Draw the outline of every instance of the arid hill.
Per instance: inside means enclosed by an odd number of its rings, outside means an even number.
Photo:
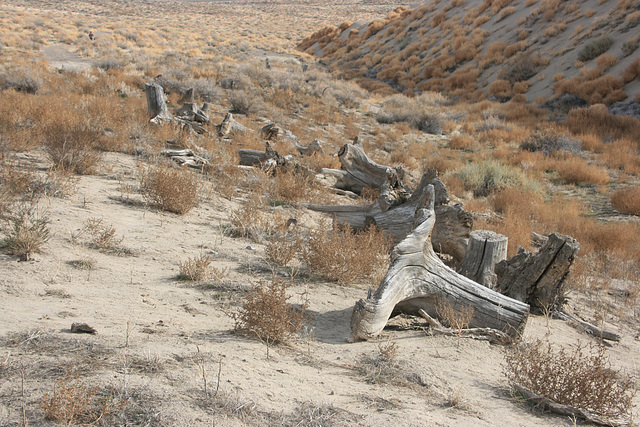
[[[364,87],[383,94],[401,92],[409,95],[429,91],[441,92],[450,96],[476,101],[491,96],[503,101],[510,99],[540,102],[565,93],[574,94],[590,104],[640,100],[640,58],[634,54],[640,42],[640,0],[608,1],[604,0],[571,1],[549,0],[524,0],[442,1],[436,0],[412,8],[398,7],[383,19],[357,23],[345,22],[338,27],[326,27],[301,42],[298,48],[320,58],[345,77],[355,79]]]

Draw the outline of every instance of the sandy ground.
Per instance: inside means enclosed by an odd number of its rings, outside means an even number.
[[[81,177],[69,197],[45,199],[40,206],[50,215],[52,236],[43,252],[27,263],[5,255],[0,258],[0,289],[3,309],[0,313],[0,330],[4,336],[0,351],[4,362],[0,377],[0,425],[18,425],[23,400],[30,425],[45,425],[39,403],[44,392],[52,392],[55,380],[74,367],[91,383],[139,398],[148,406],[143,412],[152,425],[198,425],[285,424],[287,418],[301,414],[301,405],[332,409],[332,424],[421,426],[428,425],[574,425],[572,420],[539,412],[514,399],[502,372],[505,348],[479,341],[428,336],[420,319],[396,319],[378,341],[348,344],[350,314],[355,301],[367,294],[360,286],[344,287],[300,276],[288,291],[296,303],[306,291],[313,316],[305,337],[290,345],[271,348],[268,359],[264,343],[232,333],[234,321],[226,313],[237,310],[243,286],[270,278],[272,273],[264,261],[264,246],[245,239],[228,237],[222,230],[230,223],[230,212],[239,205],[206,191],[200,205],[183,217],[146,207],[139,194],[122,192],[126,185],[137,186],[137,161],[125,154],[108,154],[99,175]],[[202,252],[213,254],[216,267],[231,269],[223,284],[196,284],[177,280],[178,263]],[[369,383],[361,371],[363,357],[375,357],[379,347],[394,343],[398,348],[396,377],[385,382]],[[100,252],[87,246],[86,236],[77,234],[89,218],[98,218],[114,227],[122,238],[120,254]],[[562,344],[591,340],[563,322],[532,316],[526,329],[527,337],[545,337]],[[609,350],[614,365],[635,373],[639,345],[633,332],[620,326],[624,339]],[[254,411],[249,415],[220,408],[204,398],[203,375],[196,361],[203,360],[209,389],[219,388],[219,395]],[[97,330],[97,335],[70,334],[72,322],[86,322]],[[39,152],[22,155],[24,163],[39,167],[47,166]],[[81,270],[71,265],[80,260],[93,262],[93,270]],[[24,367],[25,387],[22,399],[20,366]],[[313,221],[305,215],[301,219],[302,228]]]

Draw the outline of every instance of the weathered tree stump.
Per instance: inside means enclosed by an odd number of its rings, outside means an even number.
[[[487,230],[477,230],[470,233],[466,254],[459,268],[459,273],[468,278],[487,287],[494,289],[497,282],[497,276],[494,270],[497,263],[506,259],[507,255],[508,239],[506,236]]]
[[[248,128],[236,121],[231,113],[227,113],[224,118],[220,125],[216,126],[218,136],[222,138],[226,137],[231,133],[239,133],[241,134],[250,131]]]
[[[154,82],[144,84],[149,114],[151,118],[150,121],[153,123],[159,123],[172,120],[173,118],[167,107],[162,86]]]
[[[209,107],[209,103],[204,103],[200,108],[194,103],[190,102],[186,102],[180,109],[175,112],[175,116],[181,119],[189,121],[193,121],[201,123],[206,123],[210,120],[206,112]]]
[[[391,193],[395,190],[404,190],[404,171],[401,166],[395,167],[390,167],[377,164],[368,158],[363,149],[361,143],[356,142],[353,144],[346,144],[339,150],[338,157],[341,163],[342,170],[328,169],[323,169],[322,172],[333,176],[336,178],[335,188],[351,191],[359,195],[364,187],[371,187],[381,189],[381,194],[385,188],[387,193]],[[394,198],[399,199],[403,196],[401,193]],[[398,200],[395,204],[400,204],[404,200]]]
[[[316,152],[323,153],[323,149],[321,144],[319,140],[318,139],[314,139],[307,147],[294,143],[295,148],[303,155],[309,155],[309,156]]]
[[[473,315],[468,326],[476,328],[491,328],[504,332],[513,338],[519,337],[524,329],[529,311],[528,305],[491,290],[457,273],[446,266],[434,253],[430,239],[431,233],[436,222],[436,214],[434,208],[434,190],[432,184],[425,187],[426,199],[426,207],[418,210],[415,219],[416,228],[393,249],[391,264],[377,291],[371,296],[356,303],[351,319],[351,340],[372,338],[380,333],[391,316],[402,313],[420,315],[420,309],[432,317],[438,317],[436,306],[439,299],[444,300],[453,307],[473,307]]]
[[[496,266],[495,271],[498,277],[496,289],[500,292],[513,298],[530,304],[533,311],[544,312],[554,309],[559,309],[564,302],[564,283],[579,247],[579,243],[574,239],[568,236],[553,233],[535,256],[522,248],[516,256],[508,260],[499,262]]]
[[[405,202],[387,209],[383,209],[379,200],[369,205],[349,205],[339,206],[317,205],[310,204],[305,206],[311,210],[327,213],[332,215],[337,224],[345,223],[355,230],[363,229],[372,224],[384,231],[394,243],[401,242],[413,228],[413,219],[417,211],[424,207],[427,195],[426,188],[434,182],[430,174],[425,173],[415,191],[407,198]],[[435,206],[436,221],[431,240],[434,249],[439,252],[449,254],[461,262],[466,252],[467,240],[472,228],[473,220],[471,214],[463,210],[461,205],[449,206]]]

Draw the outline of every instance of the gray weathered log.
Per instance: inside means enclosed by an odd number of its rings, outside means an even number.
[[[495,273],[495,265],[499,262],[505,260],[507,256],[508,238],[501,234],[486,230],[476,230],[471,232],[465,256],[459,268],[459,273],[485,286],[494,289],[497,282],[497,276]]]
[[[204,158],[195,154],[192,149],[166,149],[161,151],[161,154],[169,158],[177,163],[181,165],[185,165],[197,169],[202,169],[210,163]]]
[[[239,159],[239,164],[246,166],[254,166],[259,165],[263,163],[267,160],[267,155],[265,151],[249,149],[238,149]]]
[[[538,312],[545,312],[551,309],[559,309],[564,302],[564,282],[568,275],[576,254],[579,249],[579,243],[571,237],[554,233],[549,236],[548,242],[534,255],[522,248],[517,255],[510,259],[497,264],[495,271],[498,277],[497,290],[506,295],[531,305],[532,309]]]
[[[149,115],[151,117],[150,121],[153,123],[159,123],[172,120],[173,118],[167,107],[162,86],[155,82],[145,83],[145,90]]]
[[[460,329],[446,328],[436,319],[432,317],[422,309],[418,309],[418,314],[425,319],[430,326],[428,332],[432,335],[439,335],[470,338],[478,340],[486,340],[492,343],[503,344],[508,344],[513,342],[514,338],[503,332],[495,329],[487,328],[466,328]]]
[[[393,249],[391,264],[378,289],[373,295],[356,303],[351,318],[351,341],[359,339],[368,339],[376,336],[382,331],[391,316],[402,313],[419,315],[421,309],[432,317],[438,317],[436,307],[438,300],[444,300],[454,308],[472,306],[474,310],[469,326],[475,328],[487,328],[496,329],[516,338],[520,336],[525,326],[529,311],[529,306],[485,287],[457,273],[446,266],[434,253],[430,240],[431,233],[436,221],[436,215],[434,209],[434,190],[432,185],[428,185],[425,190],[426,196],[426,208],[419,209],[416,215],[414,230]]]
[[[553,311],[553,317],[566,321],[571,325],[595,337],[607,340],[619,342],[621,339],[620,335],[596,326],[565,312],[557,311]]]
[[[424,206],[426,199],[426,187],[432,183],[430,175],[424,174],[417,188],[405,202],[387,209],[383,210],[379,201],[366,205],[345,205],[341,206],[319,205],[305,205],[311,210],[332,214],[337,224],[344,223],[357,230],[363,229],[372,224],[385,231],[393,243],[397,243],[406,237],[413,227],[413,219],[418,209]],[[466,252],[467,240],[472,228],[473,220],[471,214],[463,210],[461,205],[449,206],[435,206],[436,222],[431,239],[434,249],[439,252],[449,254],[458,261],[462,261]]]
[[[261,128],[260,133],[263,139],[270,140],[270,141],[277,140],[280,134],[283,132],[281,128],[274,123],[270,123]]]

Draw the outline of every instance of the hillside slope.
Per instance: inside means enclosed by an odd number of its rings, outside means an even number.
[[[500,100],[542,101],[564,93],[574,94],[591,104],[640,100],[640,58],[634,53],[640,43],[640,0],[587,0],[583,1],[527,0],[440,1],[435,0],[411,9],[400,7],[389,13],[387,17],[366,23],[345,22],[338,27],[326,27],[301,42],[298,48],[321,58],[333,70],[348,78],[356,79],[362,86],[382,94],[401,92],[411,95],[430,90],[469,100],[479,100],[492,95]]]

